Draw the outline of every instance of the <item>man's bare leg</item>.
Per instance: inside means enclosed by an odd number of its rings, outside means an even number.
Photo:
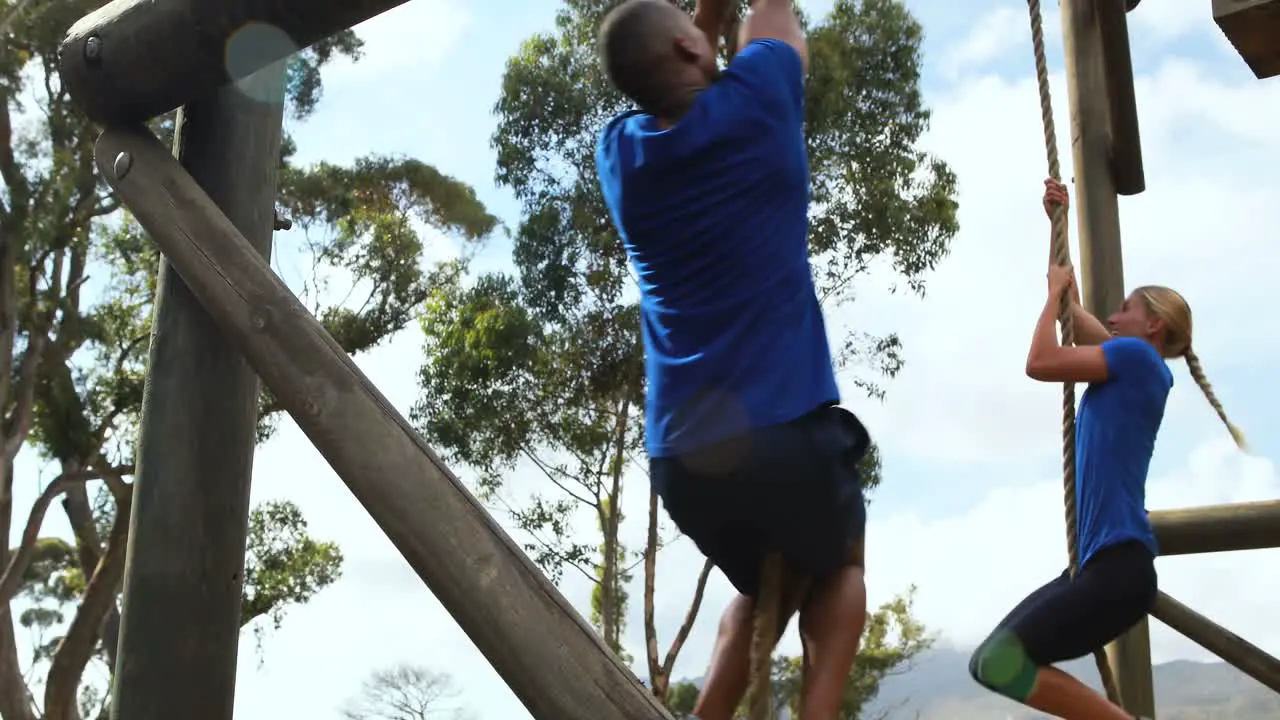
[[[711,662],[693,712],[699,720],[730,720],[746,693],[750,682],[750,648],[754,627],[754,599],[740,594],[732,600],[722,616]],[[801,605],[809,584],[789,575],[785,579],[775,642],[781,638],[791,617]]]
[[[799,720],[834,720],[838,717],[846,683],[857,654],[866,619],[866,594],[861,543],[854,553],[857,563],[847,566],[832,576],[816,584],[800,611],[800,625],[805,651],[801,712]]]
[[[701,720],[732,720],[734,711],[747,689],[749,682],[749,662],[754,602],[750,597],[740,594],[730,602],[722,616],[708,671],[694,708],[694,715]]]

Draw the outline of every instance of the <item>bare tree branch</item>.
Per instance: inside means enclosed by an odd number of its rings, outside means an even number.
[[[8,565],[0,577],[0,603],[10,602],[21,587],[22,579],[32,558],[43,520],[51,503],[74,484],[110,478],[121,483],[120,477],[133,473],[133,466],[122,466],[103,470],[87,470],[61,474],[46,486],[33,505],[18,549],[10,558]],[[128,493],[119,494],[127,497]]]
[[[711,571],[715,564],[707,558],[699,575],[693,598],[684,620],[669,649],[663,665],[664,676],[669,677],[677,657],[688,637],[699,612]]]
[[[88,584],[67,632],[55,650],[45,686],[45,712],[43,720],[78,720],[77,692],[85,669],[94,652],[102,625],[109,612],[115,608],[115,601],[123,578],[131,510],[130,498],[127,493],[117,494],[117,510],[103,555]]]

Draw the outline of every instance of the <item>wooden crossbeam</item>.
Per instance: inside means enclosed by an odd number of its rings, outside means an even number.
[[[1274,548],[1280,547],[1280,501],[1261,501],[1245,503],[1228,504],[1151,512],[1149,516],[1162,556]]]
[[[1216,24],[1246,62],[1257,78],[1264,79],[1280,75],[1280,0],[1212,0],[1212,12]]]
[[[1163,592],[1159,592],[1156,603],[1151,615],[1233,666],[1276,692],[1280,692],[1280,661],[1259,648],[1200,614]]]
[[[113,0],[71,26],[59,50],[62,84],[90,119],[107,124],[141,122],[162,114],[231,81],[237,80],[316,42],[403,4],[406,0]]]
[[[235,345],[411,566],[537,720],[656,720],[670,716],[406,422],[193,180],[148,131],[140,128],[105,131],[95,147],[98,167],[228,339]]]

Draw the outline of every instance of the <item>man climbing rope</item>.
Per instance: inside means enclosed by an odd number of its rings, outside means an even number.
[[[835,406],[839,399],[823,320],[808,262],[809,171],[803,129],[807,45],[790,0],[756,0],[741,24],[737,56],[719,72],[715,48],[730,7],[727,0],[701,0],[692,19],[666,0],[628,0],[607,15],[600,33],[601,60],[609,80],[639,108],[612,119],[601,133],[596,158],[601,190],[639,278],[647,374],[647,439],[651,480],[672,520],[719,568],[740,593],[726,610],[695,715],[702,720],[729,720],[748,687],[753,613],[773,591],[780,591],[779,616],[764,641],[766,658],[793,613],[799,610],[805,667],[800,720],[835,720],[866,617],[862,554],[865,508],[857,465],[869,446],[866,431],[853,414]],[[780,557],[785,570],[778,578],[762,577],[766,560]]]
[[[990,689],[1043,712],[1069,720],[1131,720],[1132,716],[1087,686],[1051,665],[1096,652],[1149,613],[1156,596],[1155,541],[1145,510],[1146,475],[1173,378],[1164,359],[1184,357],[1193,378],[1239,445],[1244,446],[1243,436],[1228,419],[1191,347],[1192,327],[1190,307],[1178,293],[1158,285],[1136,288],[1104,325],[1080,305],[1071,267],[1057,265],[1051,251],[1048,298],[1035,329],[1025,369],[1037,381],[1090,383],[1081,400],[1076,427],[1076,537],[1079,568],[1074,578],[1069,570],[1037,590],[1015,607],[971,656],[970,671],[975,680]],[[1055,334],[1055,325],[1064,295],[1070,293],[1076,347],[1062,347]],[[1047,179],[1043,205],[1050,217],[1068,202],[1067,190],[1059,181]]]

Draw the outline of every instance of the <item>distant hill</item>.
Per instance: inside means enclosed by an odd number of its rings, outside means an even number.
[[[886,680],[874,705],[876,711],[889,710],[888,720],[1027,720],[1047,717],[990,693],[977,686],[967,674],[968,652],[951,649],[938,649],[922,656],[913,671]],[[1227,664],[1175,661],[1155,666],[1153,672],[1156,706],[1160,720],[1280,720],[1280,696]],[[1097,673],[1092,657],[1064,664],[1063,669],[1100,690]],[[879,715],[873,711],[868,717]]]
[[[949,648],[938,648],[920,656],[910,672],[887,678],[880,693],[864,717],[871,719],[883,717],[887,720],[1028,720],[1048,718],[982,689],[967,675],[968,652]],[[1153,674],[1159,720],[1280,720],[1280,696],[1232,667],[1221,662],[1207,663],[1176,661],[1155,666]],[[1100,688],[1092,657],[1062,665],[1064,670]],[[700,686],[701,677],[692,681]]]

